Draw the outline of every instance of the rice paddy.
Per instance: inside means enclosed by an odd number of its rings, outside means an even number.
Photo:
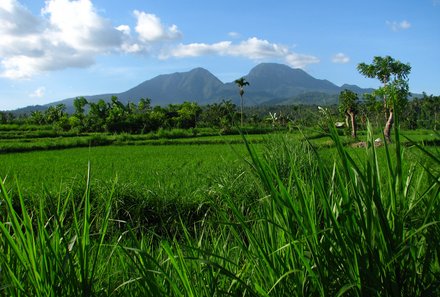
[[[435,296],[440,294],[440,241],[439,160],[437,149],[422,146],[402,147],[397,129],[395,144],[375,148],[371,130],[365,135],[366,147],[359,149],[347,148],[343,139],[333,129],[325,139],[302,141],[299,135],[278,135],[260,138],[253,145],[250,141],[203,144],[133,145],[94,146],[55,150],[0,154],[0,175],[3,179],[0,201],[0,296],[326,296]]]

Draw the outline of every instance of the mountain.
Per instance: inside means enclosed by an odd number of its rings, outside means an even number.
[[[261,91],[273,94],[276,97],[285,97],[292,96],[311,91],[319,91],[327,93],[338,93],[340,88],[329,81],[316,79],[311,76],[301,69],[294,69],[286,65],[269,63],[263,63],[254,67],[246,77],[248,81],[252,82],[250,90],[261,92]]]
[[[131,89],[118,95],[121,101],[133,100],[137,100],[140,98],[151,98],[153,103],[153,104],[164,105],[175,103],[181,103],[184,101],[195,101],[201,104],[210,103],[211,99],[215,97],[215,92],[223,86],[223,84],[220,80],[207,70],[202,68],[196,68],[188,72],[171,74],[167,75],[160,75],[150,80],[146,81]]]
[[[301,69],[294,69],[284,64],[268,63],[263,63],[256,66],[244,77],[251,84],[245,88],[245,105],[276,104],[332,104],[337,102],[337,94],[346,88],[360,94],[372,91],[370,89],[363,89],[357,86],[344,84],[341,88],[327,80],[316,79]],[[224,99],[231,100],[238,105],[240,101],[237,87],[234,82],[224,83],[206,69],[202,68],[196,68],[191,71],[160,75],[144,82],[122,93],[106,94],[90,96],[84,96],[88,101],[95,102],[101,99],[108,100],[113,96],[117,96],[121,103],[136,102],[141,98],[150,98],[153,105],[162,105],[175,104],[187,101],[197,102],[202,105],[218,102]],[[62,103],[66,105],[68,111],[72,109],[74,97],[53,103],[46,106]]]

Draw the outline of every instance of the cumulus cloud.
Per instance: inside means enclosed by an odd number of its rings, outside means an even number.
[[[123,40],[123,33],[113,27],[110,21],[99,16],[95,10],[90,0],[69,1],[65,0],[47,0],[40,16],[35,16],[16,0],[1,0],[0,19],[0,33],[2,40],[0,47],[0,55],[2,70],[1,75],[12,79],[21,78],[28,78],[41,72],[62,69],[69,67],[87,67],[94,63],[95,56],[104,52],[110,52],[120,47]]]
[[[184,44],[180,44],[170,50],[161,52],[160,59],[167,59],[171,57],[183,58],[186,57],[196,57],[200,56],[213,54],[226,55],[228,50],[231,45],[231,41],[224,41],[212,44],[198,43]]]
[[[0,0],[0,34],[1,38],[0,49],[0,76],[15,79],[29,78],[42,72],[75,67],[79,68],[88,67],[95,63],[96,56],[109,53],[122,52],[133,53],[146,52],[156,42],[178,38],[181,34],[175,25],[167,27],[162,24],[159,18],[154,15],[138,11],[133,12],[138,21],[135,30],[138,36],[133,36],[131,28],[125,25],[114,27],[110,20],[100,16],[90,0],[46,0],[39,16],[34,15],[24,6],[16,0]]]
[[[341,64],[345,64],[349,62],[350,60],[350,58],[346,55],[343,53],[337,53],[337,54],[333,56],[332,61],[334,63]]]
[[[28,10],[23,6],[14,0],[0,0],[0,32],[7,34],[15,35],[24,36],[37,32],[40,28],[40,20],[36,17]]]
[[[318,63],[319,59],[313,56],[300,54],[293,52],[286,46],[281,44],[271,43],[268,41],[253,37],[236,44],[235,44],[230,41],[223,41],[211,44],[201,43],[181,44],[170,50],[166,51],[161,54],[160,58],[165,59],[172,57],[178,58],[191,57],[195,57],[205,55],[213,55],[228,56],[243,57],[255,60],[277,59],[281,60],[295,68],[303,68],[309,64]]]
[[[30,94],[30,97],[35,97],[40,98],[44,96],[45,92],[45,87],[40,87],[35,90],[35,91]]]
[[[405,20],[404,20],[400,22],[394,21],[387,21],[386,23],[391,30],[396,32],[402,30],[406,30],[410,28],[411,27],[411,23],[409,21]]]
[[[120,45],[122,36],[120,31],[114,28],[109,20],[105,19],[98,15],[90,0],[80,0],[76,1],[62,0],[50,1],[46,1],[46,6],[42,11],[43,15],[47,16],[50,24],[48,29],[51,31],[45,33],[57,44],[64,44],[80,51],[85,51],[100,52],[112,49]]]
[[[274,43],[254,37],[240,42],[222,41],[211,44],[204,43],[176,44],[176,40],[182,38],[182,34],[176,25],[165,25],[157,15],[136,10],[132,12],[136,25],[132,27],[123,24],[116,26],[112,24],[111,20],[104,18],[94,6],[91,0],[46,0],[40,14],[35,15],[17,0],[0,0],[0,76],[12,79],[30,78],[43,72],[59,70],[70,68],[84,68],[93,65],[97,56],[122,52],[132,54],[137,53],[157,55],[162,59],[208,55],[232,56],[256,60],[279,60],[297,68],[303,68],[310,64],[319,62],[318,57],[296,53],[285,45]],[[228,35],[235,39],[239,38],[239,34],[232,32]]]
[[[137,19],[137,24],[135,28],[136,31],[139,35],[139,39],[145,42],[151,42],[165,40],[170,40],[177,39],[181,37],[181,33],[176,25],[172,25],[168,28],[162,24],[160,18],[153,14],[142,12],[135,10],[134,14]]]

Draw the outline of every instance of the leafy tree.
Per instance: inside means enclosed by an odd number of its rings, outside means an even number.
[[[226,130],[230,128],[233,124],[237,116],[236,105],[229,100],[223,100],[219,103],[210,104],[206,106],[199,118],[200,118],[201,122],[207,126],[214,127],[220,127]]]
[[[125,106],[120,102],[116,96],[112,96],[111,101],[108,105],[108,111],[107,115],[105,119],[105,127],[107,131],[112,132],[123,132],[126,128],[125,126],[127,118],[127,110]]]
[[[150,123],[150,130],[154,131],[162,127],[164,127],[167,121],[167,113],[166,109],[165,109],[160,106],[155,106],[151,112],[150,115],[151,122]]]
[[[356,127],[357,129],[356,120],[356,115],[358,112],[358,95],[352,91],[346,89],[340,93],[339,98],[339,108],[342,113],[346,116],[346,122],[348,122],[348,118],[350,118],[351,128],[351,136],[356,139]]]
[[[68,124],[70,127],[71,131],[72,131],[78,134],[82,132],[84,128],[83,122],[82,121],[78,116],[74,114],[68,118]]]
[[[402,109],[407,100],[409,94],[408,83],[408,76],[411,70],[410,64],[405,64],[388,56],[384,57],[376,56],[371,64],[360,63],[357,67],[358,71],[365,76],[371,78],[376,78],[384,85],[375,92],[383,97],[385,114],[387,121],[384,128],[384,136],[387,141],[391,143],[391,130],[394,120],[394,113]]]
[[[164,126],[167,128],[171,128],[176,127],[178,122],[180,105],[178,104],[169,104],[165,109],[164,107],[165,115],[165,122],[163,126]]]
[[[6,124],[8,120],[7,115],[5,112],[0,112],[0,123],[2,124]]]
[[[202,110],[198,104],[194,102],[183,102],[185,103],[181,104],[179,109],[178,110],[177,127],[186,129],[188,128],[192,128],[196,127],[197,119],[199,116]]]
[[[141,98],[138,103],[137,108],[140,113],[146,113],[151,112],[152,109],[151,104],[151,99],[147,98]]]
[[[66,111],[65,113],[66,106],[63,104],[59,104],[55,106],[50,106],[45,112],[45,122],[49,124],[54,124],[59,121],[64,117],[67,116]]]
[[[239,87],[239,93],[241,100],[241,110],[240,108],[241,116],[241,127],[243,127],[243,104],[244,104],[243,100],[244,90],[244,86],[246,86],[250,85],[243,76],[239,79],[235,80],[235,84]]]
[[[139,132],[144,133],[152,130],[151,114],[152,110],[151,103],[151,99],[147,98],[141,98],[138,103],[136,107],[138,107],[136,109],[131,116],[133,121],[135,121],[138,128]]]
[[[78,133],[82,132],[85,128],[85,107],[88,103],[87,99],[83,97],[78,97],[74,99],[73,104],[75,110],[73,115],[72,115],[68,118],[68,122],[72,130],[73,130],[77,133]]]
[[[75,110],[74,114],[79,118],[82,118],[84,115],[85,108],[84,110],[84,108],[88,103],[87,99],[83,97],[78,97],[74,99],[73,103]]]
[[[423,92],[423,96],[421,99],[420,107],[420,111],[418,114],[420,118],[419,121],[421,121],[424,128],[427,128],[437,130],[437,126],[439,121],[440,105],[440,96],[435,96],[431,95],[429,96]]]
[[[93,102],[89,103],[90,107],[90,108],[87,119],[87,127],[90,131],[94,131],[98,132],[103,130],[109,111],[109,107],[103,99],[100,99],[98,102],[94,103]]]
[[[383,103],[377,100],[375,94],[370,93],[366,93],[364,94],[363,95],[363,105],[365,109],[365,113],[368,118],[373,122],[374,119],[374,121],[375,127],[379,127],[379,113],[380,115],[382,108],[383,110]]]
[[[34,124],[41,125],[45,123],[45,118],[44,114],[40,111],[36,110],[38,111],[32,111],[30,116],[29,121]]]

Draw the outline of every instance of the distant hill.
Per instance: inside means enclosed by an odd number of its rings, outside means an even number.
[[[340,87],[327,80],[316,79],[301,69],[294,69],[284,64],[268,63],[263,63],[254,67],[245,77],[250,84],[245,90],[245,105],[294,104],[317,104],[326,105],[336,103],[339,92],[345,89],[349,89],[359,94],[370,92],[373,89],[363,89],[357,86],[346,84]],[[144,82],[122,93],[105,94],[89,96],[84,96],[88,101],[95,102],[101,99],[108,101],[113,96],[117,96],[122,103],[136,102],[141,98],[150,98],[153,105],[162,105],[175,104],[187,101],[197,102],[202,105],[218,102],[224,99],[231,100],[238,105],[240,101],[237,87],[234,82],[224,83],[205,68],[196,68],[191,71],[160,75]],[[73,97],[42,106],[28,107],[16,111],[27,112],[31,110],[46,108],[51,105],[64,103],[69,111],[73,109]]]
[[[151,98],[154,105],[166,105],[172,103],[181,103],[184,101],[194,101],[200,104],[204,104],[212,102],[216,96],[216,92],[224,86],[220,80],[207,70],[202,68],[196,68],[188,72],[160,75],[150,80],[148,80],[127,91],[117,95],[122,102],[130,100],[137,100],[141,98]]]

